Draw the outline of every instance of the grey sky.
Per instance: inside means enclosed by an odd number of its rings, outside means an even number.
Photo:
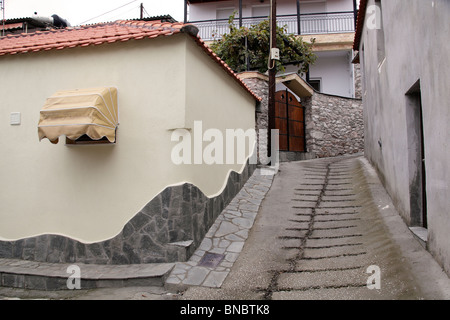
[[[5,4],[5,18],[8,19],[26,17],[31,17],[35,11],[41,16],[49,16],[56,14],[65,19],[73,26],[84,23],[88,24],[100,22],[111,21],[124,18],[139,18],[140,11],[139,7],[142,2],[147,13],[143,13],[145,17],[169,14],[178,21],[183,21],[184,5],[184,0],[108,0],[3,0]]]

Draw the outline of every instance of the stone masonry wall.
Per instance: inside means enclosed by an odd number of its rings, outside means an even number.
[[[252,91],[258,96],[262,98],[262,100],[257,106],[256,110],[255,119],[256,123],[255,128],[257,135],[258,142],[257,150],[258,160],[264,163],[267,163],[267,158],[268,136],[267,132],[263,135],[260,130],[263,129],[268,130],[269,125],[268,116],[268,82],[262,79],[254,77],[256,78],[248,78],[243,80]]]
[[[14,241],[0,241],[0,258],[11,258],[56,263],[73,263],[77,262],[95,264],[132,264],[186,261],[198,246],[217,217],[238,192],[253,173],[257,166],[248,164],[242,173],[231,172],[226,186],[221,194],[213,198],[206,197],[196,186],[187,183],[178,186],[168,187],[153,199],[127,223],[119,234],[111,239],[101,242],[86,244],[64,236],[47,234]]]
[[[364,127],[362,101],[358,99],[347,98],[318,93],[314,92],[313,96],[301,100],[306,109],[305,113],[306,119],[306,136],[308,152],[313,152],[318,158],[329,157],[358,153],[364,151]]]
[[[354,73],[355,91],[355,98],[358,99],[362,99],[362,76],[360,68],[360,64],[354,64]]]
[[[312,157],[320,157],[318,158],[358,153],[364,151],[364,129],[362,101],[359,99],[348,98],[318,93],[314,92],[312,97],[303,98],[301,102],[305,109],[307,153],[302,153],[302,155],[308,154]],[[259,131],[261,129],[268,129],[268,81],[256,76],[254,77],[243,78],[243,80],[250,88],[254,92],[263,99],[256,110],[256,128],[259,140],[258,149],[258,155],[263,159],[267,154],[267,135],[262,136]],[[360,86],[361,86],[359,66],[355,68],[355,89],[357,94],[361,91]],[[289,152],[286,156],[291,156],[292,160],[296,161],[304,158],[293,155],[301,153]]]

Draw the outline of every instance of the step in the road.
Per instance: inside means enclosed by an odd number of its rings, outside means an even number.
[[[124,265],[101,265],[77,263],[69,264],[40,262],[14,259],[0,259],[0,286],[26,289],[43,290],[55,290],[86,289],[116,287],[143,286],[164,286],[165,281],[175,264],[171,263],[136,264]]]

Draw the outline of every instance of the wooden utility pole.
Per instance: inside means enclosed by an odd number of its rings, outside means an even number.
[[[271,0],[271,17],[270,22],[271,26],[270,39],[269,68],[268,72],[269,74],[269,81],[268,114],[269,121],[268,140],[268,151],[271,157],[271,135],[271,130],[275,128],[275,106],[276,72],[276,65],[275,61],[272,56],[272,49],[277,47],[276,42],[276,0]]]
[[[143,3],[141,3],[140,6],[140,19],[142,20],[143,19],[143,15],[144,11]]]

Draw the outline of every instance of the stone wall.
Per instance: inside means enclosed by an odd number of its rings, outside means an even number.
[[[362,75],[360,67],[360,64],[354,64],[354,74],[355,92],[355,98],[358,99],[362,99]]]
[[[358,99],[347,98],[318,93],[314,92],[313,96],[302,99],[302,103],[305,107],[306,125],[306,136],[308,152],[312,152],[319,158],[359,153],[364,151],[364,127],[362,101]]]
[[[362,102],[361,99],[354,99],[318,93],[315,91],[311,97],[302,98],[301,104],[305,107],[306,135],[307,151],[302,153],[296,152],[280,152],[280,161],[295,161],[309,159],[316,157],[320,158],[359,153],[364,151],[364,130]],[[268,128],[268,83],[265,76],[255,72],[250,76],[243,77],[242,80],[259,96],[263,98],[256,111],[256,129],[258,133],[258,154],[263,156],[267,155],[267,136],[261,136],[258,130]],[[360,84],[361,86],[359,67],[355,67],[355,90],[360,93]]]
[[[260,130],[263,129],[268,130],[269,125],[268,116],[268,82],[262,78],[255,77],[251,78],[246,78],[242,79],[251,90],[258,96],[262,98],[262,101],[257,105],[255,117],[256,123],[255,128],[257,135],[258,143],[257,150],[258,160],[264,163],[267,163],[267,157],[268,137],[267,130],[264,136]]]
[[[113,238],[102,242],[86,244],[64,236],[47,234],[14,241],[0,241],[0,258],[10,258],[57,263],[72,263],[76,262],[96,264],[132,264],[186,261],[200,244],[205,235],[220,213],[239,191],[257,167],[248,163],[242,173],[231,172],[226,186],[221,194],[213,198],[206,197],[196,186],[187,183],[167,188],[153,199],[125,225],[122,231]]]

